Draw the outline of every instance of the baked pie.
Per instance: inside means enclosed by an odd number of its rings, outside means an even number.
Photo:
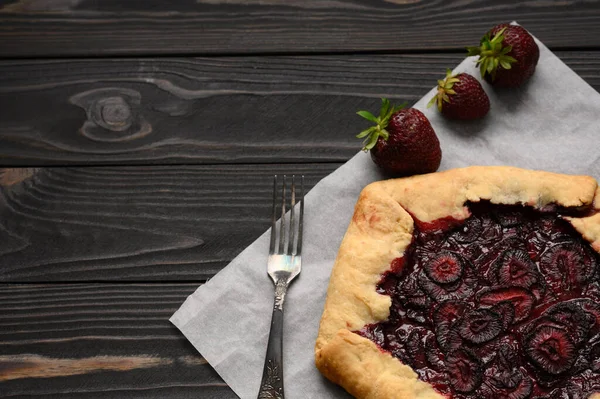
[[[356,398],[452,398],[463,399],[486,398],[600,398],[600,366],[600,190],[592,177],[565,175],[507,167],[470,167],[430,174],[373,183],[362,191],[333,268],[315,350],[317,367],[328,379],[340,385]]]

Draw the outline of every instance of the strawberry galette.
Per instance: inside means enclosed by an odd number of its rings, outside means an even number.
[[[316,347],[316,365],[323,374],[358,398],[453,398],[464,399],[487,398],[600,398],[600,344],[600,192],[594,179],[587,176],[571,176],[506,167],[471,167],[443,172],[373,183],[363,190],[334,265]]]

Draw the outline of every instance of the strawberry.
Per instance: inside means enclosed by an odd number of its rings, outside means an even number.
[[[494,27],[482,38],[479,47],[467,47],[468,55],[480,55],[477,63],[483,78],[491,84],[498,87],[516,87],[521,85],[533,75],[539,59],[539,49],[532,36],[523,27],[516,25],[502,24]]]
[[[421,111],[413,108],[403,109],[404,105],[394,107],[389,100],[383,98],[379,118],[367,111],[359,111],[357,114],[377,125],[363,131],[356,137],[365,138],[363,150],[366,151],[370,150],[372,160],[385,171],[393,175],[402,176],[434,172],[438,169],[441,161],[441,150],[439,141],[429,121]]]
[[[490,108],[490,103],[487,95],[478,80],[466,73],[461,73],[453,76],[451,71],[448,68],[445,80],[439,80],[438,85],[437,94],[429,102],[428,107],[437,102],[437,108],[444,116],[450,119],[469,120],[481,118],[487,114]]]

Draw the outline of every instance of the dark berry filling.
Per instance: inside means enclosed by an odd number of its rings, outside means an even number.
[[[412,367],[421,379],[430,383],[442,394],[457,399],[492,398],[526,399],[543,398],[587,398],[592,392],[600,392],[600,285],[598,268],[600,257],[561,216],[570,211],[557,208],[538,211],[528,207],[496,205],[482,202],[468,204],[472,216],[461,222],[446,219],[426,224],[417,222],[412,243],[401,260],[395,261],[378,285],[378,292],[392,297],[389,320],[366,326],[357,332]]]

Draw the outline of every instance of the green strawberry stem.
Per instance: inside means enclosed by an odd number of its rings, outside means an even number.
[[[452,75],[452,71],[447,68],[445,80],[438,80],[438,84],[437,93],[429,102],[427,106],[428,108],[437,102],[437,107],[440,112],[442,111],[442,106],[444,101],[450,103],[449,95],[453,95],[457,93],[453,89],[454,84],[460,81],[459,79]]]
[[[406,106],[406,103],[395,107],[388,99],[382,97],[382,106],[378,117],[377,117],[368,111],[358,111],[357,114],[366,119],[376,124],[375,125],[359,133],[356,137],[359,138],[364,138],[362,150],[366,152],[373,148],[377,142],[378,138],[381,137],[385,140],[389,138],[389,133],[386,129],[392,116],[397,112]]]
[[[512,64],[518,61],[507,54],[512,50],[512,46],[503,46],[504,35],[503,34],[506,28],[503,28],[491,38],[488,32],[481,40],[480,45],[481,46],[467,47],[469,57],[470,56],[479,55],[476,65],[479,67],[482,79],[486,74],[490,74],[492,79],[495,80],[496,74],[499,67],[506,69],[511,69],[511,64]]]

